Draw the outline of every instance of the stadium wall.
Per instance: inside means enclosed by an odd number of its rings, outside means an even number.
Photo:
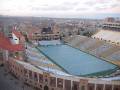
[[[15,75],[14,76],[22,81],[27,84],[34,87],[35,88],[39,89],[40,90],[120,90],[120,81],[108,81],[95,78],[75,77],[77,76],[62,76],[47,72],[37,68],[34,66],[28,63],[21,61],[16,60],[12,58],[9,58],[8,64],[8,68],[11,74]]]

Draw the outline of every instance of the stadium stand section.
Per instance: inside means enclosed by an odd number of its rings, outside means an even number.
[[[109,42],[114,43],[120,44],[120,32],[113,31],[107,30],[100,30],[100,31],[92,36],[93,38],[97,38],[109,41]]]
[[[120,46],[114,43],[110,43],[109,41],[101,39],[95,38],[93,37],[92,39],[91,37],[89,38],[84,36],[76,35],[78,36],[66,37],[64,40],[65,42],[70,45],[83,51],[91,54],[97,57],[102,58],[113,63],[114,63],[114,60],[118,62],[120,62],[120,59],[119,61],[120,57],[119,58],[120,54]],[[120,65],[120,63],[116,63],[114,64]],[[117,36],[115,36],[116,38],[117,40]]]

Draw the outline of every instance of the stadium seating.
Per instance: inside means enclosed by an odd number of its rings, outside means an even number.
[[[43,67],[48,67],[46,68],[50,67],[58,70],[62,70],[60,68],[49,60],[48,61],[48,57],[47,59],[43,54],[39,53],[39,52],[36,48],[28,46],[27,47],[26,53],[28,58],[28,62],[30,62],[34,65],[39,65]]]
[[[108,44],[104,43],[106,44],[104,44],[97,48],[93,50],[92,51],[93,54],[97,56],[99,56],[104,52],[109,49],[113,47],[112,46]]]
[[[102,40],[94,38],[89,38],[84,36],[76,35],[77,36],[68,37],[63,40],[68,43],[70,45],[81,50],[96,56],[102,58],[106,58],[108,61],[113,62],[118,60],[119,62],[120,60],[120,46],[117,45],[104,40]]]
[[[117,61],[115,60],[120,61],[120,50],[117,52],[116,52],[106,58],[108,58],[110,60]]]
[[[119,40],[120,36],[120,32],[113,31],[107,30],[100,30],[100,31],[92,36],[93,38],[97,38],[101,39],[106,40],[112,43],[112,42],[116,43],[120,43],[120,38]]]

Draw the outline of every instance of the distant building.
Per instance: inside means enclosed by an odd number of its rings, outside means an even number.
[[[114,31],[120,31],[120,23],[112,22],[105,22],[102,26],[102,28],[106,30],[106,29],[109,30],[107,29]]]
[[[0,58],[1,58],[0,62],[5,63],[2,61],[6,61],[9,60],[9,57],[18,58],[16,59],[23,60],[24,52],[23,54],[24,50],[24,46],[25,38],[24,37],[19,31],[15,30],[8,30],[6,26],[4,26],[4,28],[0,33]],[[5,33],[4,29],[7,30],[9,31]]]
[[[120,43],[120,23],[115,21],[115,19],[113,18],[106,18],[103,24],[102,25],[102,29],[98,30],[100,31],[91,37],[96,38],[97,38],[101,40],[105,40],[111,43],[113,43],[119,45]]]
[[[104,21],[109,22],[115,22],[115,18],[111,17],[109,17],[104,19],[106,20]]]
[[[9,37],[13,45],[14,44],[23,44],[25,42],[25,38],[24,37],[19,31],[13,30],[9,33]]]
[[[58,28],[56,27],[58,26],[54,26],[50,27],[44,27],[38,32],[32,32],[32,36],[31,34],[32,40],[40,41],[41,40],[53,40],[60,39],[60,32]]]

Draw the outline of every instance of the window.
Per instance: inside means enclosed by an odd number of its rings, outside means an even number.
[[[73,86],[73,90],[78,90],[77,87],[77,85],[75,83]]]
[[[48,82],[47,78],[46,80],[45,78],[45,82]]]
[[[115,85],[113,90],[120,90],[120,85]]]
[[[39,74],[39,82],[42,83],[43,83],[43,75]]]
[[[32,71],[29,71],[29,76],[31,80],[32,78]]]
[[[49,90],[48,86],[44,86],[44,90]]]
[[[40,85],[40,88],[42,88],[42,85]]]
[[[13,39],[16,40],[18,39]]]
[[[24,69],[24,75],[27,76],[27,71],[28,70]]]
[[[54,87],[56,86],[56,78],[54,77],[50,77],[50,85]]]
[[[103,85],[102,84],[98,84],[97,86],[97,90],[103,90]]]
[[[81,86],[81,90],[85,90],[85,86]]]
[[[67,90],[71,90],[71,80],[65,80],[65,89]]]
[[[53,90],[54,90],[54,88],[50,89]]]
[[[79,82],[73,81],[73,83],[72,90],[79,90]]]
[[[37,75],[36,71],[35,73],[34,71],[34,80],[37,81],[38,80]]]
[[[63,79],[57,78],[57,87],[62,88],[63,88]]]
[[[112,90],[112,85],[105,85],[105,90]]]

